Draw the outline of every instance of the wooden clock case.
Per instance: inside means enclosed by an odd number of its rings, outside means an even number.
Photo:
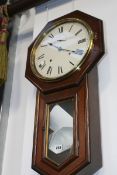
[[[36,40],[31,44],[28,50],[28,56],[26,68],[26,72],[25,77],[30,81],[38,88],[37,96],[36,111],[34,137],[33,153],[32,168],[36,171],[44,175],[68,175],[75,174],[76,172],[80,175],[90,175],[97,171],[101,167],[102,163],[101,153],[100,132],[99,112],[98,93],[98,80],[96,63],[100,60],[104,53],[103,29],[103,25],[101,20],[91,16],[79,11],[75,11],[71,13],[52,21],[47,24],[43,30],[39,35],[40,35],[58,20],[69,18],[77,18],[82,20],[86,22],[91,28],[93,32],[93,46],[91,50],[88,54],[83,64],[81,65],[81,69],[76,71],[69,76],[60,80],[51,82],[45,81],[36,76],[32,71],[30,63],[30,57],[31,51]],[[61,101],[66,100],[74,97],[75,103],[75,117],[73,123],[74,127],[73,128],[73,154],[69,158],[62,162],[59,166],[54,163],[46,157],[44,142],[44,135],[46,128],[46,121],[47,105]]]

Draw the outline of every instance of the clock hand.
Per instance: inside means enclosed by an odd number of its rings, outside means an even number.
[[[78,55],[82,55],[84,51],[79,49],[77,49],[74,51],[66,49],[60,48],[60,50],[69,52],[69,54],[73,53]]]
[[[49,45],[54,47],[58,49],[60,48],[52,43],[48,43]]]
[[[43,47],[48,46],[48,44],[51,45],[53,45],[53,43],[65,41],[67,40],[59,39],[61,40],[57,40],[52,43],[50,43],[42,45],[40,46]]]
[[[71,50],[65,49],[64,49],[60,47],[61,50],[64,51],[71,52]]]
[[[55,45],[52,43],[48,43],[49,45],[54,47],[58,49],[60,51],[65,51],[63,50],[70,52],[70,50],[64,49],[63,48],[59,46],[59,47]]]
[[[48,43],[49,45],[54,47],[58,49],[60,51],[64,51],[69,52],[69,54],[73,53],[78,55],[82,55],[84,51],[79,49],[76,49],[75,51],[67,49],[65,49],[61,47],[59,47],[55,45],[52,43]]]
[[[54,45],[53,43],[50,43],[48,44],[56,48],[60,51],[64,51],[71,52],[71,51],[67,49],[63,49],[63,48],[59,46],[59,47]]]

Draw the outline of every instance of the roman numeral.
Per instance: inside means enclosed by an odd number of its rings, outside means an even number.
[[[49,35],[50,38],[54,38],[54,35],[52,34]]]
[[[81,32],[82,32],[82,29],[79,30],[79,31],[75,33],[75,37],[76,36]]]
[[[80,40],[79,39],[78,44],[84,43],[82,42],[86,42],[86,38]]]
[[[52,67],[50,65],[47,71],[48,72],[46,73],[51,75],[52,71]]]
[[[46,62],[45,61],[42,63],[40,63],[39,68],[41,68],[41,70],[46,66]]]
[[[73,26],[72,24],[69,30],[69,32],[70,32]]]
[[[70,60],[69,63],[73,66],[74,66],[74,62],[73,64]]]
[[[64,73],[63,72],[62,66],[58,66],[58,74]]]
[[[41,47],[44,47],[49,46],[47,44],[45,45],[41,45]]]
[[[59,29],[58,27],[59,33],[61,33],[63,32],[63,27],[62,25]]]
[[[39,59],[37,60],[44,58],[45,54],[40,55],[37,59]]]

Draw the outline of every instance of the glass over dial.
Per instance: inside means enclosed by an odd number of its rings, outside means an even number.
[[[39,77],[43,79],[50,80],[58,79],[70,74],[72,72],[79,69],[86,57],[87,52],[88,53],[92,46],[92,32],[89,26],[84,22],[80,20],[76,20],[70,19],[68,20],[64,20],[57,23],[52,27],[46,31],[40,36],[37,39],[33,47],[34,47],[32,52],[31,59],[31,66],[34,73]]]

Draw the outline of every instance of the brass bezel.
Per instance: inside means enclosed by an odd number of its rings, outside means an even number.
[[[93,44],[94,34],[90,26],[84,21],[80,19],[76,18],[65,18],[67,19],[63,19],[53,23],[52,26],[45,30],[40,34],[39,35],[33,45],[30,56],[30,64],[32,71],[36,76],[37,77],[45,81],[51,82],[54,81],[60,80],[67,77],[73,73],[78,70],[80,71],[82,65],[86,59],[87,56],[93,47]],[[53,78],[45,77],[40,74],[39,73],[36,68],[35,65],[34,61],[35,59],[35,55],[36,49],[47,34],[51,31],[58,26],[62,24],[68,23],[69,22],[76,22],[80,23],[85,26],[85,27],[87,30],[88,31],[90,40],[88,48],[85,55],[84,56],[84,57],[80,63],[69,72],[65,74],[62,76]]]

